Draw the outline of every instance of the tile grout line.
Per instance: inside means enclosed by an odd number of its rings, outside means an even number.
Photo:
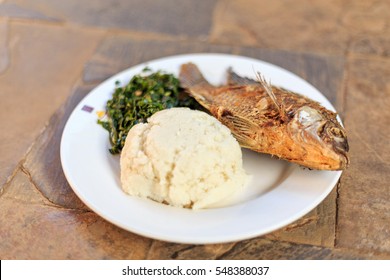
[[[182,252],[184,252],[189,251],[198,246],[200,246],[198,245],[192,245],[190,244],[183,248],[176,251],[171,254],[171,259],[179,260],[178,259],[178,258]],[[199,245],[201,246],[203,246],[203,245]]]
[[[223,256],[228,255],[230,251],[231,252],[234,248],[236,248],[239,242],[235,242],[231,243],[231,244],[229,248],[228,248],[223,252],[217,255],[216,256],[214,260],[222,260]]]
[[[216,260],[222,260],[232,252],[234,252],[235,249],[239,246],[240,242],[234,242],[232,246],[227,250],[218,256],[217,255]]]
[[[153,249],[154,245],[156,241],[155,239],[151,239],[151,240],[150,244],[145,255],[145,258],[143,259],[150,260],[150,253]]]
[[[343,114],[343,122],[345,126],[345,124],[347,120],[347,100],[348,86],[350,66],[349,65],[349,60],[348,60],[350,52],[349,50],[350,46],[350,43],[348,43],[346,52],[344,54],[344,67],[343,71],[342,90],[342,107],[341,111]],[[341,178],[340,178],[337,184],[336,208],[335,219],[335,227],[334,244],[334,248],[337,248],[338,244],[338,240],[339,236],[338,237],[339,229],[339,224],[340,218],[339,220],[340,210],[340,200],[341,182]],[[346,129],[347,129],[348,132],[348,126]]]
[[[73,208],[68,208],[61,206],[58,205],[53,202],[46,196],[42,192],[39,188],[34,181],[30,172],[24,165],[22,162],[19,169],[27,177],[30,183],[48,203],[44,205],[46,206],[58,209],[67,210],[76,211],[84,213],[88,213],[92,211],[88,210]]]
[[[17,173],[20,169],[21,162],[23,159],[15,166],[15,167],[12,172],[11,175],[8,176],[4,184],[0,186],[0,197],[2,196],[8,186],[12,181],[16,175]]]
[[[7,187],[8,184],[12,181],[19,170],[22,166],[29,154],[31,150],[37,142],[41,135],[45,132],[49,125],[50,120],[55,113],[64,105],[66,101],[70,96],[70,95],[66,99],[56,110],[48,119],[43,125],[41,129],[26,150],[12,171],[6,175],[7,177],[4,183],[0,187],[0,197]],[[16,21],[19,19],[5,17],[4,22],[5,28],[3,28],[7,30],[4,31],[5,35],[8,35],[10,25],[12,21]],[[82,69],[79,76],[70,88],[70,92],[73,92],[75,87],[79,84],[83,84],[82,81],[82,76],[84,69]],[[95,50],[106,35],[108,31],[102,36],[100,41],[96,43]],[[1,64],[0,67],[0,74],[5,71],[6,71],[10,64],[9,62],[5,69],[1,69]],[[9,42],[6,41],[7,51],[9,48]],[[43,21],[30,20],[31,21],[39,22],[41,25]],[[0,23],[1,25],[4,18],[0,17]],[[45,25],[52,22],[44,21]]]
[[[19,168],[27,177],[31,185],[39,192],[42,197],[50,203],[50,205],[55,205],[49,198],[45,196],[39,188],[34,181],[30,172],[24,165],[25,160],[24,159],[22,163],[21,163]]]
[[[28,178],[30,182],[47,201],[54,207],[73,210],[77,210],[78,209],[67,208],[61,207],[55,204],[46,197],[39,189],[34,182],[30,173],[24,165],[31,151],[41,137],[49,127],[51,120],[56,113],[63,108],[71,96],[71,95],[75,90],[78,86],[82,86],[84,85],[83,81],[82,76],[84,69],[82,69],[80,73],[81,77],[79,75],[75,80],[70,88],[71,93],[64,101],[54,112],[48,119],[44,124],[40,131],[38,133],[16,165],[12,172],[7,178],[4,184],[0,186],[0,198],[10,183],[15,177],[18,171],[22,171]]]
[[[339,214],[339,199],[340,193],[339,195],[340,187],[340,181],[338,181],[336,188],[336,199],[335,204],[336,202],[335,221],[334,236],[334,240],[333,248],[337,248],[338,232]]]
[[[47,121],[37,135],[21,158],[18,162],[15,167],[11,173],[7,178],[4,184],[0,186],[0,196],[2,195],[4,191],[10,183],[14,178],[19,170],[23,171],[21,169],[21,168],[24,162],[26,161],[27,157],[40,136],[42,135],[47,128],[49,123],[48,121]]]

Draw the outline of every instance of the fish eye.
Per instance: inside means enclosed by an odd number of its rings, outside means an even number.
[[[300,124],[306,127],[308,127],[323,120],[323,116],[315,109],[311,108],[307,106],[303,106],[299,111],[297,115],[298,116],[298,120]]]

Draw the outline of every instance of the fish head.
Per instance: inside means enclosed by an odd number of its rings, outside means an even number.
[[[312,144],[317,147],[322,147],[320,153],[339,161],[340,165],[338,169],[343,169],[348,166],[349,162],[347,154],[349,147],[345,130],[337,120],[336,115],[332,113],[328,114],[325,114],[314,108],[307,106],[303,106],[297,110],[291,123],[290,124],[294,131],[296,138],[304,145]]]

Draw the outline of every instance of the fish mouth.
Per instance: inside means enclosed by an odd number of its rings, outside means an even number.
[[[346,154],[349,150],[349,146],[348,141],[345,135],[342,135],[342,137],[333,137],[333,143],[332,143],[335,150],[336,151],[342,154]]]
[[[340,126],[332,121],[328,121],[323,123],[318,130],[318,134],[323,141],[329,144],[331,148],[339,157],[340,165],[339,169],[342,170],[349,166],[350,160],[348,156],[349,146],[348,141],[345,130]]]
[[[349,165],[350,164],[350,160],[346,152],[342,152],[344,153],[339,153],[340,159],[340,170],[346,169]]]
[[[341,169],[344,169],[349,166],[350,160],[348,156],[349,146],[348,141],[345,135],[341,138],[337,137],[333,139],[333,147],[336,153],[339,154],[340,158],[340,163]]]

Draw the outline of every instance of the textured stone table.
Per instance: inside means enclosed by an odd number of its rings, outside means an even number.
[[[307,1],[275,1],[271,4],[261,4],[257,1],[198,1],[179,1],[166,1],[164,5],[145,0],[124,2],[110,1],[94,2],[88,6],[77,1],[16,1],[0,1],[0,119],[2,130],[0,137],[0,259],[390,259],[390,84],[388,78],[390,74],[390,34],[388,29],[390,8],[388,1],[365,1],[359,4],[342,1],[308,5]],[[102,219],[83,204],[70,188],[63,174],[59,156],[60,138],[67,118],[77,103],[93,88],[109,76],[138,63],[164,56],[195,52],[214,52],[244,55],[270,62],[290,70],[313,84],[334,104],[346,126],[350,144],[351,165],[329,196],[315,209],[297,221],[279,230],[257,238],[233,243],[206,245],[175,244],[146,238],[121,229]]]

